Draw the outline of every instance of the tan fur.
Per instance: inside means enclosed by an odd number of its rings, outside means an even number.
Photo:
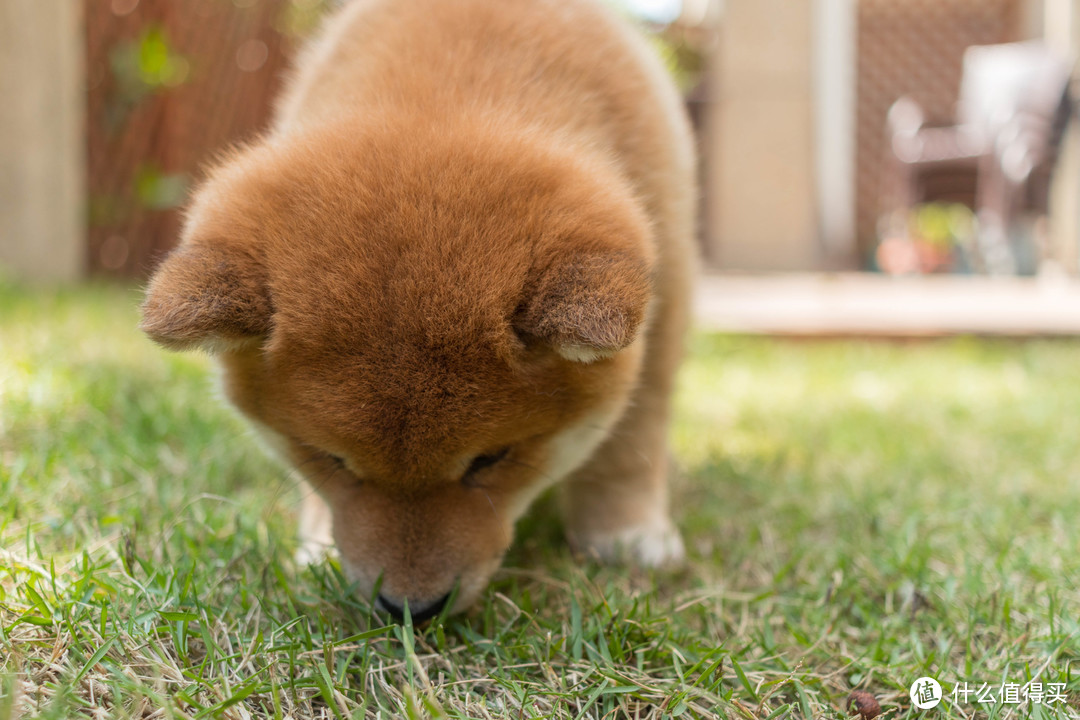
[[[540,490],[562,479],[569,535],[582,549],[609,558],[624,552],[652,565],[678,559],[683,549],[667,515],[665,438],[670,394],[687,321],[694,199],[692,148],[677,94],[640,39],[598,3],[587,0],[354,0],[329,19],[322,33],[301,58],[283,96],[271,133],[220,163],[194,196],[180,247],[158,269],[148,291],[142,328],[170,348],[208,347],[223,366],[226,395],[284,452],[318,494],[305,510],[305,536],[316,543],[332,534],[349,572],[367,593],[381,575],[383,598],[423,609],[459,583],[458,611],[479,595],[511,541],[513,524]],[[508,455],[488,467],[466,473],[475,458],[508,449]]]

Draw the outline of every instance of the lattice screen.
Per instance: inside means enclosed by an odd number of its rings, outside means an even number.
[[[963,51],[970,45],[999,43],[1020,39],[1020,3],[1016,0],[858,0],[857,101],[857,228],[860,252],[865,256],[874,248],[880,186],[879,174],[885,150],[884,130],[886,113],[893,102],[902,95],[911,95],[923,106],[931,123],[951,124],[959,91]]]

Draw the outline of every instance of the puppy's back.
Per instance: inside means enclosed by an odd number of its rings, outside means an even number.
[[[301,57],[279,105],[276,130],[284,133],[321,123],[378,115],[393,123],[398,118],[422,116],[436,125],[466,118],[478,123],[522,123],[607,152],[631,176],[665,168],[682,175],[691,172],[693,154],[679,99],[660,64],[641,40],[596,0],[352,0],[327,21],[323,30]],[[649,185],[646,178],[634,177],[635,185]]]

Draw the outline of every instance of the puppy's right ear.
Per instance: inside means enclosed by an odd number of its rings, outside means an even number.
[[[514,328],[520,333],[544,340],[567,360],[586,363],[609,357],[631,344],[637,336],[645,317],[651,290],[650,269],[646,260],[632,255],[609,252],[593,254],[576,254],[561,259],[543,272],[532,291],[532,297],[520,307],[514,321]]]
[[[188,244],[173,251],[158,268],[151,280],[142,309],[140,329],[156,342],[170,349],[179,350],[198,348],[214,351],[238,347],[264,337],[270,331],[273,308],[266,287],[264,268],[260,258],[250,250],[216,245]]]

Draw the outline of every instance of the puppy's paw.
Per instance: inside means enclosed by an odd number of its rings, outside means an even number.
[[[681,565],[685,558],[685,548],[679,532],[667,518],[614,532],[600,533],[574,533],[570,540],[577,549],[604,562],[623,562],[646,567],[672,567]]]
[[[336,550],[334,546],[317,540],[303,540],[301,544],[294,553],[294,560],[298,566],[315,565],[322,563],[327,559],[336,555]]]
[[[329,557],[337,556],[332,531],[332,515],[329,507],[321,497],[310,490],[304,496],[300,512],[298,532],[300,544],[294,555],[294,559],[298,566],[320,564]]]

